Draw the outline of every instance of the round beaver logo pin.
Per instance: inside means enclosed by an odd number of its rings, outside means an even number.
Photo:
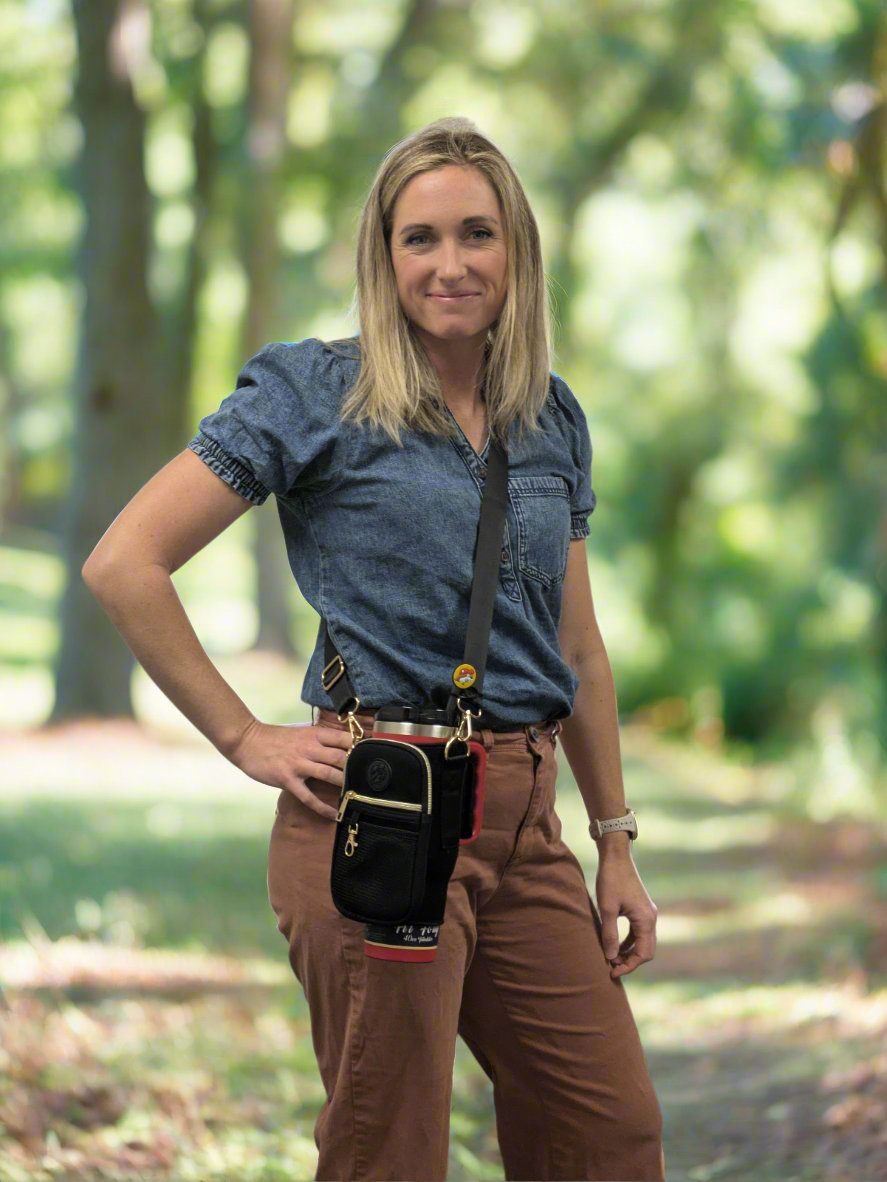
[[[475,667],[468,663],[463,663],[456,668],[453,674],[453,682],[459,688],[464,689],[474,685],[477,675]]]

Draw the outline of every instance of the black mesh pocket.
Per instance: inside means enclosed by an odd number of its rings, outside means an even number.
[[[351,805],[346,811],[336,833],[331,870],[331,892],[337,909],[348,917],[365,922],[400,922],[408,919],[421,902],[425,887],[428,833],[427,817],[417,813],[414,817],[387,815],[388,810],[377,808],[371,813],[365,808]]]

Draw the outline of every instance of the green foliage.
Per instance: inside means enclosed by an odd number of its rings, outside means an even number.
[[[588,549],[598,617],[613,662],[622,714],[759,760],[800,759],[812,798],[839,765],[860,816],[881,799],[887,743],[887,471],[883,462],[887,437],[883,112],[878,71],[887,38],[883,6],[875,0],[839,0],[812,6],[790,1],[616,5],[493,6],[479,1],[420,14],[410,5],[377,5],[371,22],[349,4],[301,6],[295,15],[285,148],[276,166],[275,313],[259,330],[267,340],[353,332],[342,312],[352,292],[356,212],[384,152],[406,131],[455,108],[475,118],[510,154],[537,212],[559,324],[556,365],[582,400],[591,424],[597,504]],[[76,250],[84,226],[76,173],[83,132],[67,102],[81,63],[73,13],[63,4],[20,5],[0,2],[0,28],[11,46],[0,80],[3,313],[0,346],[4,359],[8,551],[34,547],[58,555],[77,413],[72,396],[84,260]],[[183,388],[151,388],[151,402],[168,396],[176,450],[233,384],[250,293],[243,276],[256,163],[249,122],[249,34],[242,4],[164,0],[151,6],[150,36],[136,72],[135,99],[146,125],[145,180],[152,201],[151,252],[159,353],[192,357]],[[0,591],[0,678],[28,665],[42,676],[65,578],[53,570],[27,609],[15,571]],[[197,217],[213,231],[200,290],[187,287]],[[291,619],[303,643],[317,622],[294,587]],[[250,604],[229,634],[251,643]],[[200,162],[211,167],[212,187],[201,190]],[[193,340],[176,339],[193,311]]]

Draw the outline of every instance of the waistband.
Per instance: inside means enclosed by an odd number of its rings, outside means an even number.
[[[559,734],[562,728],[561,720],[544,719],[523,723],[500,723],[490,726],[488,722],[489,716],[483,713],[477,718],[472,718],[472,732],[476,735],[483,731],[493,734],[499,742],[523,738],[528,733],[533,740],[545,736],[553,737]],[[312,723],[316,725],[321,718],[326,722],[339,721],[337,712],[333,708],[312,706]],[[367,710],[359,709],[355,716],[362,726],[372,727],[375,717],[375,710]]]

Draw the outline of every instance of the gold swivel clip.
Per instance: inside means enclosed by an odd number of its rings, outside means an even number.
[[[345,856],[352,857],[358,844],[356,838],[358,830],[358,824],[352,825],[348,825],[348,835],[344,849]]]
[[[450,748],[453,743],[460,742],[464,743],[467,750],[472,731],[472,719],[480,716],[481,710],[474,712],[462,706],[461,699],[457,699],[457,707],[460,712],[460,719],[454,735],[445,743],[445,758],[450,758]]]

